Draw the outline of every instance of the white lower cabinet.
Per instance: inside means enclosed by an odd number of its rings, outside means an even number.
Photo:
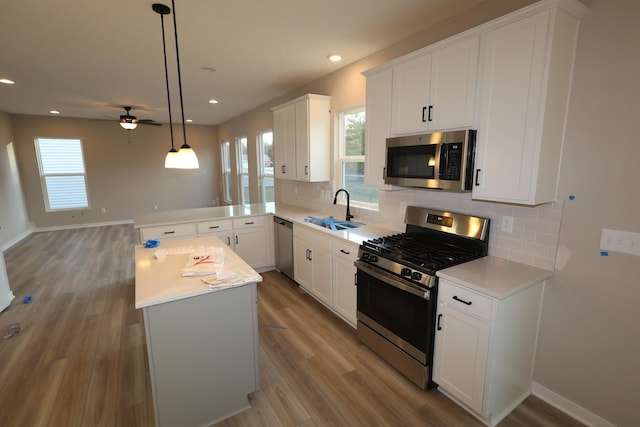
[[[312,230],[307,227],[294,224],[294,278],[297,283],[306,290],[323,303],[330,306],[333,302],[332,271],[332,245],[331,238],[324,233]]]
[[[356,269],[354,265],[358,251],[358,245],[327,233],[314,230],[309,227],[294,223],[294,280],[311,295],[352,326],[356,327],[356,306],[357,296],[355,282]]]
[[[254,268],[261,267],[274,264],[269,260],[273,251],[268,249],[273,247],[273,242],[269,242],[267,229],[265,226],[265,216],[259,216],[257,217],[251,217],[237,218],[233,220],[234,239],[233,237],[234,250],[244,261]],[[268,225],[272,224],[269,220]]]
[[[495,426],[530,394],[543,283],[539,283],[500,300],[480,293],[463,286],[441,278],[439,282],[438,305],[433,366],[433,379],[442,391],[488,425]]]
[[[197,233],[198,237],[212,235],[217,237],[233,250],[234,247],[233,221],[229,219],[223,220],[216,220],[197,223]]]
[[[333,292],[334,296],[333,307],[337,313],[353,326],[355,327],[357,322],[356,316],[357,304],[357,289],[355,285],[355,279],[356,269],[353,263],[357,260],[358,245],[339,238],[333,238]]]

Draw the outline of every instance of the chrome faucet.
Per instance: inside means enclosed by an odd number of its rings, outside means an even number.
[[[349,193],[346,189],[342,188],[338,190],[337,190],[334,196],[333,203],[334,205],[337,204],[337,197],[340,192],[344,192],[346,195],[347,200],[346,211],[346,221],[350,221],[354,216],[350,214],[350,197]]]

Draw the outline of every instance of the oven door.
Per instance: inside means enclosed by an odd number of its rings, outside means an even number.
[[[385,338],[424,365],[431,365],[435,315],[435,288],[426,289],[376,267],[361,261],[356,261],[357,273],[357,314],[358,320]]]

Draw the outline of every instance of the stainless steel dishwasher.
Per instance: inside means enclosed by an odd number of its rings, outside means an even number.
[[[275,247],[276,269],[291,279],[294,280],[293,253],[293,223],[284,219],[274,216],[274,225]]]

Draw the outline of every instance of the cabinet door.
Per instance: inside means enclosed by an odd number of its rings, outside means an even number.
[[[299,285],[308,290],[312,290],[312,285],[313,279],[312,274],[312,265],[309,257],[309,253],[311,250],[310,245],[304,240],[298,237],[294,234],[293,244],[294,242],[294,279]],[[295,234],[295,227],[294,232]]]
[[[229,231],[223,231],[212,233],[213,235],[217,237],[225,244],[233,250],[235,250],[235,246],[234,243],[235,241],[233,233],[231,230],[227,230]]]
[[[333,262],[334,272],[333,276],[334,290],[334,306],[335,310],[354,326],[356,325],[357,297],[355,282],[356,269],[354,263],[357,257],[358,245],[346,242],[340,239],[334,239],[333,244]]]
[[[305,99],[295,103],[295,137],[296,163],[296,179],[302,181],[309,181],[310,176],[309,165],[309,108],[309,101]]]
[[[239,229],[234,230],[235,236],[234,240],[235,246],[235,252],[248,264],[254,268],[263,267],[267,265],[266,244],[266,233],[264,227],[257,227],[253,228]]]
[[[426,113],[431,119],[429,130],[439,130],[472,126],[474,118],[477,80],[479,45],[479,37],[477,36],[433,52],[431,63],[431,80],[429,101],[432,111]]]
[[[433,379],[437,384],[476,412],[481,413],[482,406],[489,344],[490,327],[488,322],[484,322],[441,303],[438,308],[434,353],[433,372]]]
[[[393,67],[393,90],[391,127],[394,135],[400,134],[422,132],[428,130],[428,117],[430,85],[431,55],[425,55],[398,64]]]
[[[480,88],[478,135],[476,165],[477,180],[473,189],[473,198],[520,203],[528,203],[537,171],[538,148],[540,125],[539,119],[545,92],[543,87],[549,12],[545,12],[487,32],[483,47],[482,79]]]
[[[393,187],[384,184],[384,172],[386,164],[386,138],[390,136],[392,89],[392,69],[388,68],[374,74],[367,75],[366,82],[366,121],[365,144],[365,171],[364,184],[371,187],[388,190]]]
[[[333,276],[331,240],[327,238],[323,238],[317,240],[311,247],[311,251],[310,255],[312,267],[313,282],[312,291],[317,298],[329,306],[333,306]]]
[[[285,179],[295,179],[296,172],[295,131],[295,109],[294,105],[289,105],[274,111],[274,151],[275,169],[274,171],[276,178]]]

